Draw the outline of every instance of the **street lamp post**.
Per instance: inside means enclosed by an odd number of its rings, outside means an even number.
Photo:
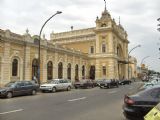
[[[147,56],[145,57],[141,60],[141,65],[142,65],[144,60],[149,57],[151,56]]]
[[[145,57],[141,60],[140,67],[140,72],[142,75],[142,67],[143,61],[149,57],[151,56],[147,56]]]
[[[41,43],[40,45],[41,38],[41,34],[43,29],[47,22],[51,20],[55,15],[63,13],[60,11],[58,11],[49,18],[45,21],[40,30],[39,35],[39,41],[38,54],[38,84],[40,84],[40,47]]]
[[[129,51],[128,56],[128,81],[129,79],[129,57],[131,52],[135,49],[139,47],[141,47],[141,45],[138,45],[134,47]]]

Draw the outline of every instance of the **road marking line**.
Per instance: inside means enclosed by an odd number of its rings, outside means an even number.
[[[109,93],[110,94],[118,92],[116,91],[112,91],[107,93]]]
[[[70,102],[81,100],[86,99],[86,97],[81,97],[83,98],[80,98],[68,100]]]
[[[23,111],[25,109],[19,109],[17,110],[16,110],[5,112],[0,113],[0,115],[8,114],[11,113]]]

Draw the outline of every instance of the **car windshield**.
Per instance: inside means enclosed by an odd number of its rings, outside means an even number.
[[[15,82],[11,82],[9,83],[8,83],[4,86],[7,87],[14,87],[15,86]]]

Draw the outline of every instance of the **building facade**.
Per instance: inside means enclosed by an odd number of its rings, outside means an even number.
[[[57,33],[51,33],[50,40],[46,40],[44,36],[42,40],[41,39],[40,72],[41,73],[40,78],[41,82],[51,79],[56,78],[65,78],[73,80],[71,81],[80,80],[85,78],[96,79],[100,79],[104,78],[109,79],[120,79],[127,78],[128,74],[127,63],[128,65],[128,42],[127,33],[121,25],[122,24],[116,24],[115,20],[111,18],[111,16],[105,6],[105,9],[102,13],[101,17],[96,19],[96,27],[78,30],[72,30],[67,32]],[[13,33],[9,30],[0,30],[0,85],[3,85],[8,82],[14,80],[31,80],[34,76],[38,77],[38,41],[38,36],[30,36],[28,29],[25,34],[21,35]]]
[[[67,32],[57,33],[51,33],[51,42],[56,45],[61,45],[67,48],[70,48],[78,50],[88,55],[89,59],[88,63],[90,67],[90,69],[89,67],[91,73],[95,73],[96,74],[90,77],[93,78],[112,78],[118,79],[127,78],[128,73],[127,69],[128,55],[128,46],[129,40],[128,42],[127,34],[123,27],[119,24],[117,25],[114,19],[112,19],[110,13],[105,9],[102,13],[101,17],[96,19],[95,24],[96,22],[96,27],[78,30],[72,30]]]

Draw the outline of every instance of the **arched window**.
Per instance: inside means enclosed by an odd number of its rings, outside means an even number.
[[[58,77],[59,79],[63,78],[63,65],[61,61],[58,65]]]
[[[18,60],[17,59],[13,59],[12,64],[12,76],[18,76]]]
[[[104,43],[102,43],[102,53],[106,53],[106,44]]]
[[[95,66],[93,64],[90,68],[90,79],[94,80],[95,78]]]
[[[107,26],[104,22],[101,26],[102,27],[106,27]]]
[[[1,68],[2,66],[1,63],[2,65],[1,60],[1,56],[0,59],[0,79],[1,77]]]
[[[119,56],[119,47],[117,47],[117,56]]]
[[[82,69],[82,78],[85,78],[85,66],[83,64]]]
[[[102,68],[103,76],[106,76],[106,67],[104,65]]]
[[[78,71],[79,71],[78,66],[77,64],[75,67],[75,80],[78,81],[79,80],[79,76]]]
[[[47,64],[47,79],[50,80],[53,78],[53,66],[51,61],[50,60]]]
[[[38,80],[38,60],[36,59],[35,58],[32,62],[32,80],[35,76]]]
[[[67,78],[70,79],[71,79],[71,64],[69,63],[67,67]]]

